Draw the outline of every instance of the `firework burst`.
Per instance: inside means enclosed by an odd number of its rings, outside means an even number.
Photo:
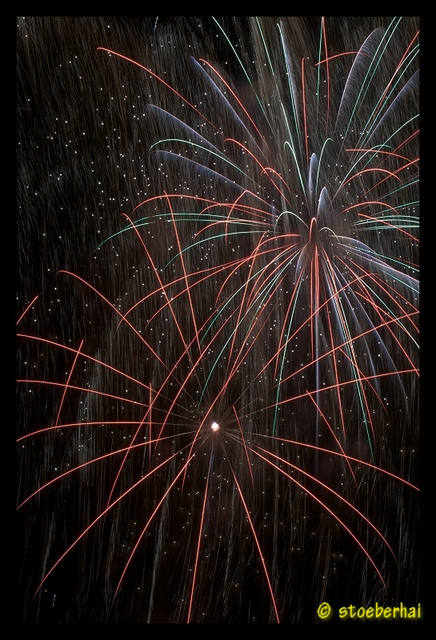
[[[56,270],[56,300],[21,298],[19,330],[19,513],[23,521],[23,618],[35,621],[88,622],[316,622],[317,605],[325,599],[338,607],[352,600],[363,606],[418,597],[417,525],[418,251],[418,32],[415,19],[363,20],[323,19],[315,24],[295,17],[208,21],[217,42],[209,44],[204,29],[188,20],[153,24],[148,55],[128,51],[123,28],[97,45],[91,71],[116,88],[100,118],[115,131],[106,143],[108,168],[100,161],[93,166],[96,185],[104,172],[108,184],[126,170],[121,222],[101,218],[101,237],[81,237],[72,253],[50,255],[50,267]],[[139,154],[131,141],[141,131],[149,152],[145,161],[140,154],[142,187],[136,187]],[[24,154],[20,184],[24,188],[30,153]],[[141,116],[131,96],[140,90]],[[85,262],[74,253],[88,246]],[[86,169],[76,159],[81,182]],[[93,108],[94,92],[83,90]],[[177,65],[171,58],[174,49],[181,54]]]

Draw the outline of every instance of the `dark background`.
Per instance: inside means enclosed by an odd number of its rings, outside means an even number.
[[[160,184],[148,151],[157,133],[142,112],[145,103],[170,104],[175,98],[139,68],[97,50],[98,46],[116,50],[161,74],[166,70],[175,84],[183,86],[184,66],[176,64],[179,55],[209,56],[222,62],[237,86],[243,86],[244,78],[229,46],[210,17],[127,16],[123,17],[39,17],[17,18],[17,317],[37,295],[23,331],[77,347],[87,321],[94,327],[88,337],[87,352],[99,352],[101,335],[113,326],[113,319],[89,292],[84,293],[58,271],[66,269],[93,283],[112,300],[124,294],[134,300],[137,293],[130,283],[131,269],[141,269],[142,254],[135,243],[121,238],[98,249],[104,239],[118,232],[124,224],[121,213],[130,214],[137,203],[159,190]],[[110,561],[117,555],[114,547],[128,532],[120,532],[115,544],[111,527],[101,527],[84,548],[80,559],[72,553],[39,596],[32,598],[41,577],[86,519],[87,486],[72,483],[60,492],[50,491],[18,511],[17,623],[132,622],[150,621],[143,612],[153,570],[153,544],[160,544],[159,530],[137,560],[117,610],[108,613],[111,589]],[[302,550],[293,550],[286,531],[281,539],[275,527],[274,549],[285,558],[278,580],[281,586],[281,605],[286,612],[284,622],[316,622],[315,611],[322,595],[336,607],[384,597],[356,548],[316,507],[308,505],[304,512],[308,522],[301,530]],[[395,542],[399,565],[388,555],[380,562],[389,569],[388,603],[415,605],[420,597],[418,505],[407,491],[400,492],[396,501],[394,484],[374,481],[374,511]],[[201,588],[211,622],[271,621],[270,600],[252,562],[249,547],[240,546],[246,570],[242,595],[206,579]],[[150,622],[181,621],[183,615],[170,570],[183,571],[182,550],[168,557],[155,592],[156,605]],[[36,440],[24,458],[19,454],[18,493],[21,499],[48,479],[44,468],[63,456],[62,449],[49,451]],[[39,388],[31,401],[19,394],[17,403],[18,435],[52,422],[59,401],[50,388]],[[370,27],[387,24],[388,18],[331,19],[330,40],[337,51],[358,46]],[[319,18],[301,18],[296,21],[293,45],[301,51],[318,37]],[[241,42],[248,32],[247,18],[218,18],[232,42]],[[67,354],[54,350],[44,358],[45,375],[69,369]],[[18,371],[24,362],[37,355],[18,342]],[[181,519],[173,518],[168,538],[178,535]],[[268,486],[262,508],[272,500],[277,487]],[[412,478],[419,477],[418,463],[410,461]],[[293,575],[289,585],[284,583],[287,562]],[[140,514],[140,504],[129,503],[130,514]],[[140,582],[146,585],[142,597],[133,592]],[[329,575],[329,589],[321,587],[323,574]],[[121,512],[113,516],[114,526],[126,516]],[[218,546],[217,557],[225,560],[227,551]],[[418,442],[415,434],[406,440],[409,447]],[[211,605],[213,589],[217,591],[217,606]],[[243,569],[241,575],[233,575],[233,584],[243,579]],[[77,416],[81,408],[71,407],[71,416]]]

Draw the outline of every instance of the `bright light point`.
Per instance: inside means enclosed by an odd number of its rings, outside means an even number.
[[[220,430],[218,429],[220,428],[218,423],[217,422],[213,422],[211,426],[211,429],[214,431]]]

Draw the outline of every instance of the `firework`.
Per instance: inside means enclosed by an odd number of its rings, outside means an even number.
[[[19,293],[19,514],[23,530],[22,620],[37,622],[315,622],[321,601],[334,605],[417,604],[419,565],[415,540],[418,517],[417,391],[418,387],[418,32],[416,19],[320,19],[282,18],[142,20],[34,19],[19,21],[20,117],[19,227],[22,253],[36,232],[45,273],[24,283],[27,257],[20,260],[24,292]],[[77,58],[69,59],[68,39],[63,41],[52,66],[63,92],[51,80],[52,94],[36,94],[27,59],[41,30],[59,38],[67,28],[82,33]],[[33,124],[38,97],[47,105],[43,134]],[[31,170],[35,152],[46,171]],[[69,104],[65,84],[77,87]],[[147,37],[144,51],[137,43]]]

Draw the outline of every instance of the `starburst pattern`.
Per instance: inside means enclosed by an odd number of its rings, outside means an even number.
[[[340,50],[333,35],[345,19],[321,19],[316,28],[296,18],[252,18],[210,21],[210,27],[233,63],[229,70],[215,60],[214,49],[202,42],[170,65],[163,51],[190,42],[183,19],[169,30],[174,41],[163,37],[157,20],[150,42],[166,44],[149,62],[113,46],[99,45],[94,62],[102,79],[110,69],[116,82],[142,83],[150,95],[138,124],[150,144],[147,165],[150,185],[122,215],[122,223],[93,244],[99,267],[62,265],[57,274],[59,323],[55,333],[37,318],[52,311],[38,298],[21,307],[19,386],[28,397],[19,426],[21,477],[19,513],[41,513],[45,526],[37,533],[30,526],[26,540],[41,551],[27,615],[76,622],[295,622],[316,620],[317,603],[351,595],[363,604],[417,596],[417,560],[412,541],[417,520],[418,252],[418,34],[415,19],[391,19],[345,36]],[[108,112],[125,138],[135,105],[117,98]],[[72,585],[63,585],[61,575],[73,574]]]

